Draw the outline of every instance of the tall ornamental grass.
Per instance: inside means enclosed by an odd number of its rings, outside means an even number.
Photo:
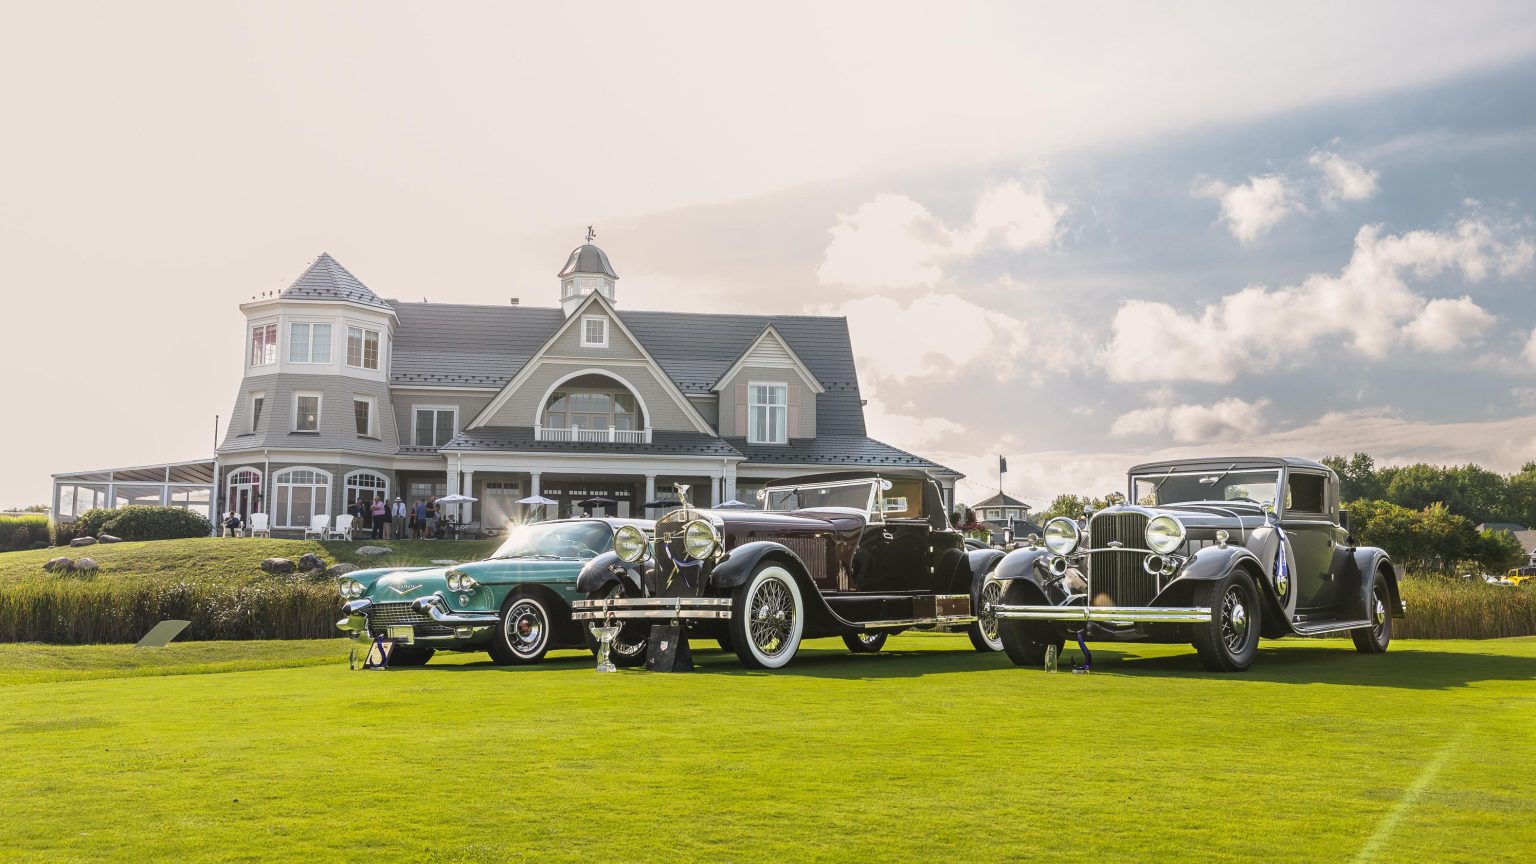
[[[332,583],[275,578],[236,584],[209,581],[145,580],[128,583],[84,580],[65,577],[52,580],[13,584],[0,591],[0,642],[35,642],[71,644],[135,642],[162,619],[183,619],[192,622],[180,639],[188,641],[321,638],[339,635],[335,627],[341,600]]]
[[[49,526],[49,517],[45,514],[0,515],[0,552],[30,549],[48,545],[50,541]]]
[[[1536,585],[1510,586],[1491,585],[1480,581],[1447,578],[1407,576],[1399,584],[1407,607],[1406,618],[1393,621],[1394,638],[1477,639],[1536,635]]]

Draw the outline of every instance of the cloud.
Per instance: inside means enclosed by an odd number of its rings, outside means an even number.
[[[1282,174],[1250,176],[1247,183],[1234,186],[1213,179],[1197,183],[1194,193],[1197,197],[1215,198],[1220,201],[1223,220],[1231,234],[1244,244],[1249,244],[1271,229],[1289,214],[1300,208],[1293,192]]]
[[[1533,329],[1531,333],[1524,349],[1522,355],[1526,362],[1533,367],[1536,367],[1536,329]]]
[[[985,188],[978,197],[969,224],[952,230],[922,204],[901,194],[881,193],[858,207],[852,214],[840,214],[816,276],[821,283],[847,286],[896,288],[930,285],[942,279],[945,266],[995,248],[1019,252],[1055,245],[1067,207],[1050,199],[1044,182],[1010,180]]]
[[[1168,436],[1178,443],[1196,443],[1232,440],[1264,428],[1263,410],[1269,401],[1262,399],[1250,402],[1233,397],[1208,405],[1194,404],[1156,405],[1127,412],[1116,419],[1110,431],[1111,437]]]
[[[1369,199],[1377,190],[1378,173],[1331,151],[1317,150],[1311,154],[1307,163],[1322,173],[1322,186],[1320,197],[1325,206],[1335,207],[1339,201],[1357,201]]]
[[[1366,359],[1381,359],[1400,346],[1439,354],[1455,350],[1477,339],[1496,319],[1466,296],[1455,300],[1430,300],[1409,287],[1409,280],[1426,280],[1456,270],[1468,282],[1482,281],[1492,270],[1508,276],[1511,244],[1504,231],[1478,219],[1467,218],[1448,231],[1415,231],[1385,236],[1377,225],[1363,226],[1357,234],[1351,259],[1338,274],[1312,274],[1299,285],[1274,289],[1252,285],[1189,313],[1162,302],[1132,300],[1123,302],[1116,313],[1103,362],[1112,379],[1125,382],[1191,380],[1228,383],[1244,372],[1264,371],[1314,358],[1318,345],[1338,343]],[[1519,266],[1529,269],[1529,257]]]

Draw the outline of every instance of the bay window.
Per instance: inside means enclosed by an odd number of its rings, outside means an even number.
[[[379,369],[380,341],[380,331],[350,325],[347,330],[347,363],[349,367],[375,370]]]
[[[782,444],[787,443],[788,386],[784,383],[753,383],[748,385],[748,443]]]
[[[331,362],[331,325],[326,323],[291,322],[290,326],[289,349],[289,362],[297,364],[327,364]]]
[[[264,366],[276,363],[277,357],[277,324],[270,323],[252,327],[250,366]]]

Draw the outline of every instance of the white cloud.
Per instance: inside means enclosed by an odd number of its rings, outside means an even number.
[[[1536,328],[1533,328],[1522,355],[1526,362],[1533,367],[1536,367]]]
[[[1277,174],[1250,176],[1247,183],[1232,186],[1213,179],[1198,183],[1193,193],[1200,197],[1214,198],[1220,201],[1223,220],[1231,234],[1244,244],[1251,243],[1300,207],[1285,178]]]
[[[1455,299],[1435,299],[1428,302],[1421,313],[1403,329],[1404,338],[1413,346],[1435,353],[1447,353],[1458,349],[1475,340],[1495,322],[1495,316],[1480,307],[1468,295]]]
[[[1313,152],[1309,158],[1309,164],[1321,172],[1323,184],[1320,196],[1325,206],[1333,207],[1340,201],[1356,201],[1365,200],[1373,196],[1377,190],[1378,172],[1365,168],[1357,163],[1330,151],[1319,150]]]
[[[1486,222],[1468,218],[1449,231],[1417,231],[1385,236],[1376,225],[1359,230],[1351,259],[1338,274],[1312,274],[1299,285],[1275,289],[1253,285],[1189,313],[1165,303],[1139,300],[1124,301],[1114,317],[1112,337],[1102,359],[1112,379],[1123,381],[1231,381],[1244,371],[1263,371],[1312,358],[1318,345],[1340,343],[1360,356],[1378,360],[1400,346],[1437,353],[1451,352],[1475,340],[1495,319],[1467,296],[1456,300],[1431,300],[1410,289],[1408,279],[1428,279],[1454,269],[1468,282],[1482,281],[1492,269],[1510,275],[1504,265],[1512,245]]]
[[[1252,434],[1264,428],[1263,410],[1269,401],[1261,399],[1251,402],[1232,397],[1207,405],[1196,404],[1156,405],[1127,412],[1115,420],[1110,432],[1112,437],[1168,436],[1178,443],[1199,443],[1231,440]]]
[[[847,286],[896,288],[929,285],[942,279],[944,266],[994,248],[1023,251],[1055,245],[1067,207],[1050,199],[1043,181],[1024,182],[1010,180],[986,188],[979,194],[970,224],[952,230],[922,204],[904,195],[883,192],[850,214],[839,214],[817,275],[820,282]]]

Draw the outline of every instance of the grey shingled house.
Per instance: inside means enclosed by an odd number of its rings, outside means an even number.
[[[516,500],[537,494],[559,501],[559,515],[596,508],[576,503],[589,498],[609,498],[608,514],[645,515],[642,505],[680,482],[691,484],[694,502],[708,504],[735,498],[755,504],[755,491],[770,480],[811,472],[876,469],[895,475],[928,474],[951,492],[959,473],[868,437],[848,329],[841,317],[699,314],[616,309],[616,273],[603,250],[589,243],[574,250],[559,275],[560,305],[552,309],[383,300],[333,258],[323,254],[285,291],[241,305],[246,318],[243,379],[213,466],[214,511],[265,512],[278,532],[301,530],[316,515],[335,515],[358,496],[421,499],[459,492],[479,499],[460,514],[493,530],[522,515]]]

